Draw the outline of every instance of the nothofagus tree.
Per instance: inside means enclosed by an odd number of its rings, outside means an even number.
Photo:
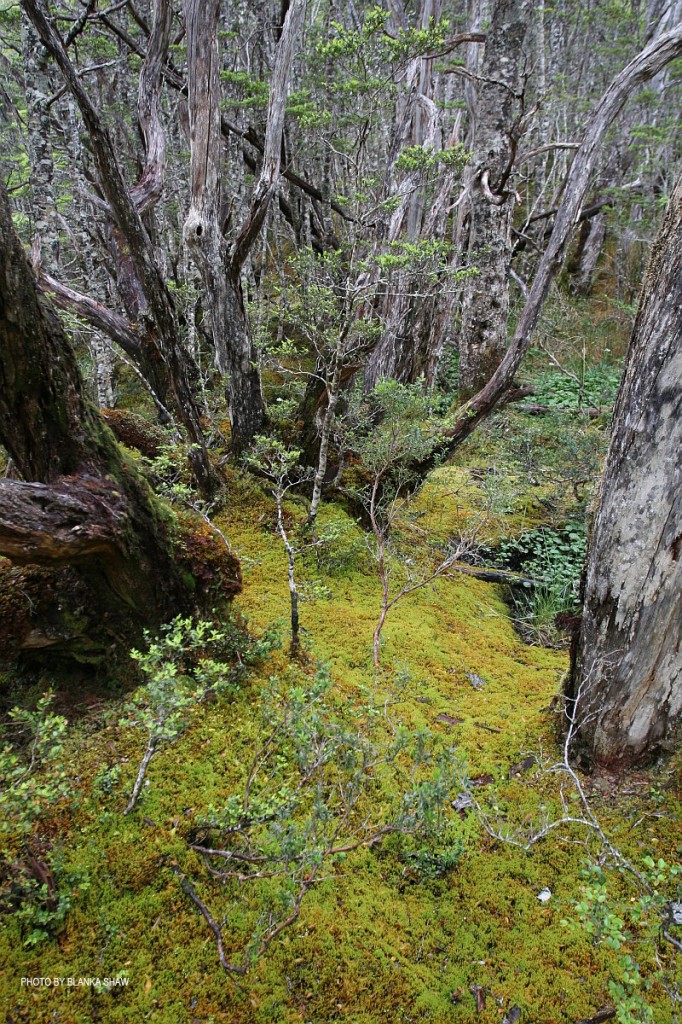
[[[567,695],[580,702],[579,737],[590,760],[598,762],[630,762],[652,753],[672,730],[682,710],[682,649],[679,642],[682,610],[682,331],[682,177],[676,185],[662,229],[652,249],[614,415],[614,426],[588,558],[583,617]]]
[[[290,72],[305,13],[305,0],[292,0],[283,23],[272,76],[261,170],[245,220],[231,245],[224,236],[221,221],[221,128],[218,29],[219,3],[200,0],[184,0],[188,51],[188,84],[191,156],[191,205],[184,228],[184,236],[194,255],[201,273],[209,307],[216,361],[221,371],[227,375],[232,447],[238,453],[247,446],[264,423],[264,409],[257,356],[249,333],[241,282],[242,270],[253,245],[262,228],[280,177],[284,118]]]

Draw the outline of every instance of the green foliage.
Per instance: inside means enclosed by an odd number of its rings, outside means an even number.
[[[267,107],[269,94],[269,87],[267,81],[244,70],[237,71],[229,70],[223,70],[220,74],[221,80],[225,82],[232,87],[236,98],[223,100],[223,106],[227,109],[235,107],[239,109],[261,109]]]
[[[592,408],[613,407],[620,380],[621,370],[617,365],[601,364],[586,368],[581,380],[579,375],[573,376],[557,373],[547,373],[533,381],[535,400],[553,409],[574,410]]]
[[[195,624],[188,618],[178,617],[166,626],[158,640],[152,641],[149,633],[144,634],[149,644],[146,651],[132,650],[131,655],[149,682],[137,691],[120,725],[138,727],[148,732],[155,743],[167,743],[176,738],[186,725],[188,708],[204,698],[210,689],[231,689],[233,682],[223,663],[207,658],[203,652],[209,647],[223,641],[224,635],[211,623],[201,621]]]
[[[472,155],[460,142],[448,149],[444,150],[434,150],[421,145],[406,146],[401,151],[396,161],[396,170],[408,172],[418,171],[423,173],[441,167],[447,167],[458,172],[462,170]]]
[[[54,806],[70,794],[71,782],[62,761],[67,724],[66,719],[51,710],[53,695],[49,693],[42,696],[33,710],[15,707],[8,713],[9,727],[14,735],[14,741],[5,744],[0,751],[0,908],[14,911],[21,925],[26,946],[38,944],[59,928],[70,905],[70,895],[57,889],[53,873],[53,855],[50,849],[41,854],[34,852],[34,832],[39,822]]]
[[[8,743],[0,751],[0,833],[26,837],[31,831],[35,822],[52,803],[64,797],[68,791],[67,773],[57,765],[62,751],[67,725],[66,719],[50,710],[54,695],[48,693],[40,698],[34,710],[14,707],[8,715],[11,728],[17,731],[24,744],[20,750],[14,744]]]
[[[254,437],[252,446],[245,458],[246,465],[265,475],[267,479],[272,481],[276,487],[287,488],[293,485],[289,476],[300,466],[302,454],[301,450],[289,447],[277,438],[266,435],[258,435]],[[301,477],[306,475],[305,469],[300,469]]]
[[[585,527],[582,522],[572,522],[560,531],[544,527],[502,540],[495,550],[495,562],[502,567],[516,571],[529,578],[520,591],[515,588],[515,599],[517,620],[523,631],[547,643],[553,642],[557,634],[555,619],[560,612],[576,612],[579,602],[580,580],[587,547]]]
[[[360,53],[366,59],[373,52],[378,59],[394,64],[401,63],[417,55],[442,47],[450,24],[445,18],[437,20],[431,18],[427,28],[400,27],[395,34],[390,34],[385,30],[390,13],[377,5],[365,10],[363,25],[358,29],[348,29],[340,22],[332,22],[331,27],[333,38],[319,45],[318,52],[321,57],[339,59],[356,57]]]
[[[204,508],[192,482],[188,457],[189,446],[170,440],[167,444],[159,445],[157,453],[153,458],[142,456],[142,460],[156,492],[171,503],[197,510]]]
[[[171,743],[185,730],[192,709],[210,694],[230,694],[235,692],[239,680],[248,667],[267,655],[277,641],[273,633],[266,634],[259,640],[254,640],[228,620],[219,630],[213,623],[179,616],[162,629],[160,636],[154,641],[146,631],[147,647],[146,651],[132,650],[131,655],[149,681],[137,690],[120,722],[120,726],[138,729],[147,735],[147,763],[160,747]],[[141,785],[146,769],[144,760],[137,779]],[[220,659],[210,657],[207,653],[209,649],[217,653]],[[135,792],[128,809],[132,809],[136,796]]]
[[[390,243],[387,250],[368,261],[368,268],[373,261],[379,268],[386,271],[407,269],[422,274],[426,279],[436,280],[444,276],[452,283],[476,274],[475,268],[456,269],[451,266],[450,261],[452,247],[448,241],[432,238],[412,242],[401,240]]]
[[[414,873],[419,880],[432,880],[443,876],[456,867],[464,852],[464,843],[461,829],[453,822],[441,828],[438,833],[438,837],[427,844],[416,841],[405,841],[405,849],[402,856],[407,866],[407,871]]]
[[[584,881],[581,898],[573,903],[580,927],[588,934],[595,946],[602,945],[613,952],[613,975],[609,982],[609,990],[615,1005],[618,1024],[648,1024],[655,1020],[653,1009],[646,997],[655,981],[663,982],[669,992],[671,979],[665,977],[664,960],[656,951],[661,939],[662,928],[669,926],[669,909],[673,900],[680,901],[682,887],[678,879],[682,874],[682,865],[670,865],[662,858],[646,856],[641,871],[637,873],[638,895],[626,901],[613,895],[606,872],[598,864],[590,864],[581,875]],[[646,975],[640,962],[642,955],[648,959]],[[563,920],[564,927],[575,926],[575,922]]]
[[[423,731],[411,732],[397,722],[387,734],[385,709],[373,702],[355,707],[335,700],[328,671],[319,667],[312,678],[293,673],[288,684],[274,676],[262,702],[261,742],[248,766],[241,790],[199,818],[201,840],[192,847],[203,854],[230,907],[237,899],[248,914],[250,933],[244,943],[240,970],[250,967],[282,930],[296,920],[305,894],[317,883],[320,871],[332,872],[354,849],[377,846],[387,835],[418,836],[420,844],[405,857],[426,877],[434,877],[455,866],[462,847],[457,820],[449,806],[460,771],[456,751],[439,749],[432,736]]]
[[[430,399],[421,381],[408,386],[394,380],[385,379],[378,382],[370,394],[365,396],[356,392],[347,416],[346,444],[361,460],[373,479],[400,487],[415,478],[417,464],[430,457],[436,448],[442,436],[443,423],[432,416]]]

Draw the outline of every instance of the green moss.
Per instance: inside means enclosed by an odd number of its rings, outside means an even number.
[[[207,899],[229,917],[226,954],[238,953],[250,927],[251,896],[233,907],[209,882],[188,846],[200,812],[237,791],[256,743],[262,693],[269,676],[286,672],[287,654],[280,650],[248,678],[235,699],[199,707],[181,739],[155,756],[149,768],[150,785],[133,816],[121,816],[141,755],[140,738],[118,727],[118,709],[101,714],[95,730],[85,723],[73,730],[68,754],[80,800],[45,828],[61,848],[60,885],[86,876],[91,887],[77,890],[63,933],[36,950],[25,949],[17,927],[10,920],[0,938],[0,956],[6,967],[0,986],[0,1001],[15,1018],[45,1024],[56,1015],[73,1022],[149,1020],[169,1024],[209,1020],[239,1024],[326,1022],[491,1022],[517,1002],[525,1020],[551,1024],[589,1017],[607,1004],[612,954],[561,925],[579,891],[585,835],[575,829],[562,841],[539,843],[530,854],[492,840],[472,816],[461,822],[462,858],[443,878],[422,881],[407,869],[398,839],[349,855],[308,895],[299,920],[278,939],[238,987],[221,971],[210,930],[177,884],[170,865],[176,860],[192,871]],[[379,584],[362,549],[360,527],[336,506],[321,509],[319,529],[341,526],[347,554],[331,567],[311,553],[301,563],[301,580],[324,579],[332,596],[301,606],[307,653],[330,664],[338,702],[355,702],[386,691],[399,663],[410,675],[394,715],[412,728],[429,728],[465,754],[472,776],[493,776],[478,791],[492,814],[504,814],[509,826],[558,807],[557,781],[533,769],[510,780],[510,768],[530,752],[556,757],[556,716],[548,709],[566,665],[565,653],[524,645],[513,630],[499,587],[460,575],[421,590],[392,610],[386,625],[382,673],[377,677],[371,668],[371,638],[379,606]],[[242,561],[243,591],[234,601],[256,632],[288,615],[286,560],[273,526],[271,502],[254,481],[231,471],[230,502],[217,522]],[[593,790],[594,808],[625,851],[636,858],[653,849],[674,860],[680,810],[671,793],[649,794],[643,777],[633,796]],[[480,490],[464,468],[440,469],[417,500],[424,515],[416,524],[445,534],[474,515]],[[112,977],[122,970],[130,977],[130,987],[113,992],[25,990],[21,976]],[[491,529],[527,528],[541,514],[524,506],[496,518]],[[672,1017],[664,994],[652,991],[657,1021],[666,1024]],[[489,993],[485,1012],[476,1017],[470,985],[483,986]],[[547,885],[554,895],[545,906],[536,896]],[[480,675],[485,687],[476,690],[466,673]],[[303,510],[294,502],[286,511],[295,520]]]

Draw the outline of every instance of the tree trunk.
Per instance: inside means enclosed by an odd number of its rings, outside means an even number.
[[[570,289],[573,294],[587,296],[591,293],[598,261],[602,251],[606,237],[606,217],[604,213],[599,213],[593,217],[584,220],[581,229],[576,250],[568,270],[570,277]]]
[[[614,415],[614,425],[588,557],[583,618],[568,690],[568,697],[576,702],[579,738],[592,762],[631,762],[651,754],[671,732],[682,711],[682,319],[682,176],[674,191],[663,227],[652,249]]]
[[[53,183],[54,167],[50,142],[51,129],[49,108],[47,102],[52,91],[49,73],[47,54],[26,14],[22,11],[22,45],[28,137],[28,149],[30,165],[31,205],[36,235],[42,244],[42,248],[51,269],[58,263],[59,241]]]
[[[509,282],[511,262],[511,228],[515,197],[511,176],[516,153],[517,131],[514,118],[520,107],[518,97],[525,40],[531,23],[532,5],[528,0],[496,0],[487,32],[480,82],[475,103],[475,127],[473,157],[465,182],[468,188],[470,225],[468,263],[478,269],[478,275],[468,279],[464,292],[459,348],[460,352],[459,373],[461,393],[473,394],[486,383],[505,352],[509,306]]]
[[[441,77],[430,56],[416,56],[408,61],[400,77],[383,186],[383,197],[391,214],[378,214],[376,253],[383,253],[402,241],[418,245],[422,241],[445,241],[456,171],[446,164],[433,181],[433,171],[417,168],[402,172],[395,166],[403,150],[418,145],[433,156],[459,143],[459,122],[457,118],[449,140],[443,140]],[[374,312],[382,319],[382,334],[367,362],[364,377],[365,390],[370,391],[382,377],[411,383],[423,376],[429,385],[433,382],[442,350],[455,318],[455,300],[458,293],[445,272],[432,279],[420,268],[413,266],[392,270],[380,287],[381,294],[374,302]],[[415,13],[415,23],[422,31],[439,21],[442,9],[441,0],[423,0]],[[466,42],[478,46],[485,37],[476,32],[463,34],[448,42],[451,49]]]
[[[234,242],[229,246],[222,232],[220,203],[221,193],[221,130],[219,59],[217,33],[220,4],[214,0],[184,0],[188,55],[188,91],[191,151],[191,205],[184,228],[184,237],[194,255],[202,277],[211,319],[216,361],[221,372],[227,375],[232,447],[236,453],[245,449],[262,426],[265,414],[256,352],[250,337],[241,286],[242,268],[262,227],[281,174],[281,152],[288,84],[294,55],[302,27],[305,8],[305,0],[292,0],[283,26],[272,76],[261,172],[253,193],[250,209]]]
[[[204,491],[209,494],[218,485],[206,452],[199,410],[194,397],[188,357],[181,342],[173,303],[159,266],[151,239],[143,224],[138,206],[126,187],[111,135],[91,101],[67,54],[64,44],[37,0],[23,0],[23,5],[42,41],[60,68],[66,83],[78,106],[89,137],[100,185],[115,224],[114,233],[120,233],[122,250],[128,255],[149,310],[168,371],[176,411],[193,444],[192,463],[197,480]],[[140,119],[147,143],[159,128],[155,100],[148,105],[141,104]],[[150,182],[158,178],[161,166],[157,138],[153,156],[146,169],[152,167]],[[163,48],[165,27],[154,36],[158,47]],[[155,191],[145,186],[139,195],[146,201]],[[156,14],[165,20],[164,4],[159,2]],[[150,76],[160,75],[160,66],[154,70],[155,65],[147,69]]]
[[[114,602],[129,609],[136,621],[152,625],[195,606],[193,583],[184,574],[172,541],[173,518],[122,454],[114,438],[86,397],[74,352],[54,311],[39,291],[29,263],[13,228],[7,194],[0,188],[0,438],[23,480],[0,480],[0,554],[19,564],[81,567],[87,574],[91,591],[109,607]],[[238,586],[238,567],[231,557],[232,584]]]

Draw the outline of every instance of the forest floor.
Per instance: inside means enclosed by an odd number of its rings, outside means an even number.
[[[19,919],[5,918],[0,941],[0,1002],[8,1022],[112,1022],[291,1024],[500,1021],[516,1005],[527,1024],[583,1022],[614,1006],[625,968],[619,951],[598,940],[607,930],[603,914],[593,937],[580,927],[575,902],[584,899],[586,866],[603,856],[603,846],[581,826],[558,827],[528,851],[492,836],[482,822],[513,837],[561,816],[560,777],[548,769],[561,758],[559,686],[568,664],[567,650],[551,632],[518,632],[500,586],[457,573],[415,592],[390,611],[383,635],[381,669],[372,668],[371,643],[381,593],[361,528],[340,503],[322,505],[320,531],[329,528],[336,539],[331,556],[312,550],[301,557],[301,578],[314,598],[301,605],[304,657],[292,669],[287,652],[288,595],[284,551],[275,530],[273,501],[255,480],[232,470],[228,504],[215,520],[242,561],[244,588],[234,606],[256,636],[279,622],[283,643],[243,677],[236,692],[190,708],[186,729],[152,758],[144,791],[132,815],[122,816],[144,747],[141,733],[121,727],[121,698],[103,700],[71,727],[65,753],[75,799],[59,804],[40,828],[56,852],[54,873],[72,889],[71,907],[58,934],[31,947]],[[436,750],[457,751],[481,808],[450,809],[431,840],[394,836],[331,861],[302,901],[300,917],[278,935],[244,978],[224,972],[209,925],[180,886],[174,864],[188,874],[222,926],[227,957],[238,960],[266,904],[259,885],[212,885],[202,862],[188,846],[204,818],[240,790],[264,729],[262,715],[276,676],[282,694],[313,675],[320,663],[329,667],[329,713],[373,707],[386,743],[398,728],[429,736]],[[513,410],[501,414],[447,465],[434,471],[417,498],[404,534],[418,548],[420,531],[446,535],[484,514],[486,542],[567,520],[582,485],[574,456],[570,479],[546,464],[549,431],[564,464],[567,443],[592,458],[595,445],[568,435],[562,425]],[[680,775],[675,763],[663,762],[646,772],[582,779],[593,810],[612,843],[638,866],[649,855],[673,865],[680,857]],[[637,960],[656,1023],[673,1022],[675,1009],[659,978],[647,992],[646,981],[661,971],[670,989],[671,949],[635,928],[623,949]],[[639,894],[618,872],[608,871],[607,909],[622,919]],[[127,985],[27,987],[25,978],[123,978]],[[396,764],[364,806],[394,799],[406,772]],[[294,500],[286,506],[290,524],[304,513]],[[579,806],[566,777],[563,791],[571,810]],[[503,462],[513,447],[514,472]]]

